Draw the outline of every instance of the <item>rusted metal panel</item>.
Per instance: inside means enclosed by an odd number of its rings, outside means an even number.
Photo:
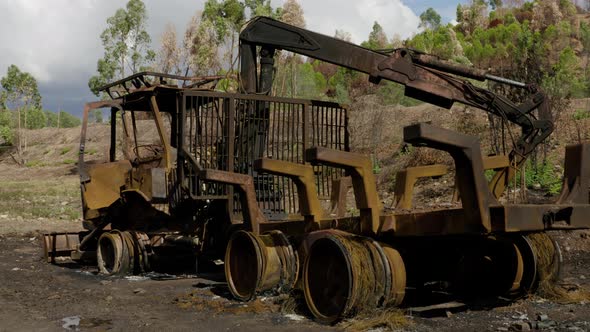
[[[421,123],[404,128],[404,140],[410,143],[423,145],[445,151],[449,152],[455,163],[457,184],[466,220],[474,225],[475,228],[480,228],[482,233],[491,231],[491,221],[489,209],[490,205],[498,204],[488,189],[487,182],[484,176],[482,156],[478,140],[474,137],[435,127],[427,124]]]
[[[351,177],[347,176],[346,177],[342,177],[332,181],[332,193],[330,198],[331,212],[330,216],[333,216],[337,218],[345,216],[347,207],[347,196],[348,192],[352,187],[352,181]]]
[[[82,193],[85,204],[85,208],[95,210],[107,207],[120,198],[120,189],[130,182],[130,172],[132,168],[131,164],[127,159],[122,161],[100,164],[88,164],[88,171],[89,181],[82,183]]]
[[[394,189],[395,198],[396,209],[411,209],[414,187],[418,179],[430,177],[439,177],[447,174],[449,170],[446,165],[430,165],[424,166],[409,167],[401,171],[396,174],[395,191]]]
[[[260,207],[268,218],[275,220],[283,220],[299,213],[297,186],[288,177],[257,173],[252,166],[252,161],[261,158],[276,159],[300,164],[304,163],[304,148],[311,144],[329,147],[336,149],[347,149],[348,135],[347,129],[346,110],[336,103],[320,102],[299,99],[270,97],[262,95],[247,95],[201,91],[186,91],[183,98],[185,106],[183,118],[186,124],[183,130],[184,144],[197,163],[202,167],[252,175]],[[188,173],[192,196],[198,198],[207,195],[226,196],[230,201],[235,197],[229,192],[232,188],[218,183],[206,183]],[[315,179],[317,190],[321,199],[328,199],[331,193],[331,182],[344,174],[341,170],[323,166],[315,166]],[[229,203],[234,214],[241,215],[240,203]]]
[[[544,204],[540,205],[528,204],[512,204],[503,206],[491,207],[494,227],[496,231],[507,232],[536,231],[555,229],[571,229],[590,228],[590,205],[586,204]]]
[[[297,187],[297,190],[300,214],[314,222],[318,222],[323,218],[323,213],[318,196],[315,183],[314,170],[312,166],[277,160],[267,159],[259,159],[254,161],[254,170],[287,177],[293,180]]]
[[[560,196],[557,201],[557,203],[564,204],[568,203],[573,204],[590,204],[590,194],[589,190],[590,186],[590,143],[571,145],[566,146],[564,169],[564,175],[562,189]]]
[[[510,166],[510,161],[508,156],[504,155],[496,155],[492,156],[483,156],[483,170],[494,170],[498,172],[503,172],[507,170]],[[458,202],[460,201],[458,185],[458,181],[455,179],[455,185],[453,197],[453,202]],[[489,182],[488,186],[494,195],[493,182]]]
[[[345,169],[352,179],[355,196],[356,204],[360,211],[361,215],[361,232],[367,234],[377,234],[380,228],[379,219],[381,204],[377,191],[376,184],[372,169],[373,169],[371,160],[367,156],[349,152],[341,151],[318,147],[306,150],[306,160],[314,164],[320,164]]]
[[[43,243],[44,255],[46,261],[51,263],[55,263],[55,258],[60,257],[69,257],[73,251],[77,249],[81,241],[82,234],[78,233],[70,233],[64,232],[60,233],[56,232],[53,232],[48,234],[44,234],[42,239]]]
[[[484,170],[494,170],[503,169],[509,167],[510,164],[509,157],[505,155],[495,155],[493,156],[484,156],[483,159],[483,166]]]
[[[395,236],[420,236],[470,234],[482,234],[483,232],[480,225],[473,223],[468,217],[463,209],[459,208],[451,209],[435,210],[423,212],[401,213],[396,213],[383,227],[383,232],[392,231]]]
[[[199,176],[208,181],[231,185],[240,190],[240,201],[242,205],[244,219],[244,223],[250,226],[253,233],[258,235],[260,232],[259,224],[266,222],[266,219],[257,204],[253,178],[250,175],[240,174],[224,171],[209,169],[205,169],[200,172]]]
[[[168,196],[168,186],[166,176],[166,170],[162,168],[150,168],[151,176],[151,194],[152,200],[156,199],[161,200],[165,200]]]

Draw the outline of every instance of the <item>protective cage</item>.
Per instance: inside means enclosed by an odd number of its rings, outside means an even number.
[[[346,108],[336,103],[310,100],[281,98],[258,95],[247,95],[202,91],[183,91],[179,97],[180,117],[184,120],[181,126],[183,141],[179,142],[192,156],[200,167],[252,175],[260,208],[269,220],[284,220],[299,213],[296,185],[289,178],[255,172],[252,166],[254,160],[262,158],[276,159],[303,164],[305,150],[313,146],[325,147],[338,150],[349,151],[348,121]],[[230,208],[236,217],[241,215],[240,203],[231,186],[206,182],[198,178],[194,169],[185,166],[184,170],[191,196],[197,199],[228,199]],[[328,200],[331,194],[332,181],[343,176],[343,170],[325,166],[314,166],[319,199]]]

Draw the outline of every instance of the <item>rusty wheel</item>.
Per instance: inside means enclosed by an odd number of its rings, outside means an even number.
[[[265,269],[263,256],[261,245],[255,236],[249,232],[243,231],[238,231],[233,234],[228,244],[225,259],[225,273],[229,288],[233,296],[237,299],[244,301],[251,300],[255,296]]]
[[[140,264],[143,264],[143,257],[139,258],[142,254],[140,246],[132,233],[127,231],[112,230],[101,235],[98,242],[97,253],[97,261],[100,274],[113,275],[123,275],[131,273],[136,273],[140,272]]]
[[[139,268],[140,272],[147,272],[151,271],[150,258],[152,255],[151,243],[147,234],[140,232],[131,232],[134,238],[138,252],[139,264]]]
[[[537,280],[537,256],[531,243],[527,236],[521,234],[512,237],[512,240],[518,249],[522,260],[523,266],[522,279],[521,277],[520,287],[511,293],[515,296],[520,296],[533,293],[538,285]]]
[[[107,232],[101,235],[98,241],[97,256],[97,261],[100,274],[111,275],[119,274],[122,268],[122,262],[124,254],[123,249],[124,245],[121,237],[116,233]]]
[[[519,289],[512,294],[520,296],[536,292],[541,287],[546,287],[556,281],[560,275],[562,261],[563,261],[560,246],[546,232],[539,232],[538,233],[522,234],[511,236],[511,239],[517,247],[522,255],[523,267],[523,273]]]
[[[297,254],[291,246],[286,236],[281,231],[275,231],[262,235],[256,235],[250,232],[240,231],[234,233],[228,244],[226,254],[225,269],[226,277],[231,293],[239,300],[246,301],[254,298],[257,293],[270,290],[281,292],[288,291],[294,286],[297,280],[299,267]]]
[[[406,275],[405,266],[401,257],[397,251],[391,247],[368,238],[340,232],[338,233],[327,233],[312,243],[303,269],[303,288],[306,302],[310,310],[317,320],[323,323],[333,323],[341,319],[363,312],[371,311],[381,306],[393,306],[401,304],[405,295]]]
[[[526,235],[526,238],[530,245],[536,257],[536,268],[537,272],[535,282],[534,284],[535,290],[541,287],[545,287],[559,279],[561,269],[562,259],[561,250],[558,244],[546,232],[539,232]]]
[[[406,278],[406,271],[404,262],[399,252],[393,248],[389,246],[381,244],[381,246],[386,256],[390,271],[391,286],[389,294],[388,296],[386,292],[386,295],[384,306],[400,306],[405,296]]]
[[[524,274],[525,266],[522,252],[511,237],[496,235],[471,239],[460,247],[459,256],[451,278],[452,289],[467,298],[479,298],[483,296],[513,296],[520,291],[521,285],[529,282]]]
[[[335,322],[345,314],[347,309],[349,300],[353,291],[353,273],[350,259],[347,250],[338,239],[331,237],[325,237],[314,242],[311,248],[304,267],[304,293],[307,305],[312,313],[320,322],[329,323]]]

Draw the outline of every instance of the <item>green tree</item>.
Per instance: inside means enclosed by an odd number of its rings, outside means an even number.
[[[282,12],[282,8],[273,9],[271,5],[271,0],[245,0],[245,6],[249,9],[250,13],[250,18],[258,16],[268,16],[276,19],[280,18]]]
[[[41,107],[41,96],[38,90],[37,80],[29,73],[23,72],[15,65],[9,65],[6,76],[1,79],[0,82],[4,91],[4,97],[9,106],[13,108]]]
[[[171,23],[166,25],[165,29],[160,38],[160,48],[157,55],[157,68],[159,72],[175,74],[181,74],[181,49],[178,44],[176,32],[176,27]]]
[[[40,129],[45,127],[47,122],[47,118],[45,114],[42,109],[35,107],[31,107],[33,108],[29,108],[24,112],[22,113],[24,117],[26,114],[27,122],[26,129]]]
[[[7,109],[6,102],[7,95],[6,95],[5,91],[1,90],[0,91],[0,110],[4,110]]]
[[[470,4],[458,5],[457,8],[457,20],[458,24],[457,28],[464,34],[469,35],[477,28],[482,28],[487,26],[488,17],[487,12],[488,5],[486,1],[482,0],[471,0]]]
[[[426,29],[434,30],[440,27],[441,23],[441,16],[431,7],[430,7],[420,15],[420,22],[419,27]]]
[[[372,31],[370,32],[368,40],[360,44],[364,47],[375,50],[384,49],[388,47],[388,39],[381,25],[376,21],[375,21],[372,28]]]
[[[98,109],[96,109],[94,113],[95,119],[97,124],[98,123],[103,123],[103,115],[102,110]]]
[[[92,123],[102,123],[103,121],[103,115],[102,110],[98,109],[94,110],[93,110],[89,113],[89,117],[88,121]]]
[[[44,111],[46,119],[46,127],[58,127],[58,115],[55,113],[51,111],[45,110],[47,111]]]
[[[8,68],[6,76],[0,80],[7,105],[17,112],[17,116],[16,126],[12,126],[12,128],[16,127],[17,131],[9,136],[13,137],[10,141],[16,145],[17,161],[24,165],[23,154],[27,148],[27,139],[26,134],[22,132],[22,128],[27,128],[27,110],[30,108],[41,108],[41,96],[38,90],[38,86],[35,78],[30,74],[26,72],[22,72],[16,65],[12,65]],[[7,133],[9,130],[4,127],[3,132]]]
[[[0,111],[0,139],[2,139],[1,144],[6,145],[14,145],[14,129],[13,131],[14,126],[13,115],[11,111],[5,109]]]
[[[337,29],[336,28],[334,37],[338,39],[343,40],[348,42],[352,42],[352,37],[351,33],[344,30]]]
[[[221,66],[218,58],[219,46],[217,39],[216,30],[212,22],[201,19],[202,14],[198,13],[192,17],[186,28],[181,53],[181,61],[184,61],[184,74],[187,75],[191,74],[195,76],[217,74]]]
[[[105,52],[103,58],[98,60],[97,67],[98,75],[91,77],[88,84],[92,92],[98,96],[98,88],[116,78],[120,79],[125,77],[127,72],[134,73],[144,69],[155,59],[155,52],[151,50],[149,46],[151,41],[150,37],[146,30],[147,16],[145,5],[141,0],[129,0],[124,8],[118,9],[115,14],[107,19],[107,28],[102,32],[101,37]]]
[[[465,33],[460,38],[466,57],[478,67],[489,68],[497,75],[528,83],[540,85],[546,93],[549,104],[548,110],[540,109],[534,114],[539,118],[554,121],[557,126],[562,113],[569,108],[571,98],[587,96],[588,90],[588,81],[583,67],[590,38],[590,29],[583,23],[576,21],[576,14],[571,1],[565,0],[549,0],[524,2],[506,1],[490,4],[496,11],[488,24],[481,24],[484,12],[482,4],[478,1],[473,1],[468,5],[462,5],[457,12],[463,16],[457,20],[462,23],[455,28]],[[490,86],[496,92],[504,95],[516,102],[521,102],[528,95],[526,90],[513,88],[499,84],[494,84]],[[548,157],[550,143],[546,143],[532,154],[533,165],[542,165]],[[490,119],[492,126],[492,137],[501,137],[502,126]],[[496,10],[500,5],[504,6],[501,11]],[[496,152],[501,151],[495,146]]]
[[[280,19],[281,21],[298,27],[305,28],[306,24],[304,13],[303,9],[297,0],[286,0],[282,8],[282,11]]]
[[[67,112],[61,111],[59,113],[59,120],[60,118],[59,124],[61,128],[70,128],[80,126],[81,122],[81,121],[78,117],[74,116]]]
[[[545,72],[543,78],[542,87],[548,95],[550,100],[550,108],[552,112],[551,116],[554,121],[558,120],[562,112],[569,107],[569,101],[573,94],[583,89],[583,82],[580,81],[580,61],[572,48],[566,47],[560,54],[559,59],[552,68],[552,72]]]
[[[57,113],[49,111],[44,111],[47,121],[47,127],[60,128],[70,128],[79,126],[81,124],[81,120],[78,117],[74,116],[67,112],[61,111],[57,112]]]
[[[490,0],[489,3],[489,4],[493,11],[494,10],[495,10],[502,7],[503,3],[503,1],[501,0]]]
[[[456,20],[460,25],[463,21],[463,6],[460,4],[458,4],[456,10]]]
[[[298,66],[302,61],[299,55],[288,52],[280,51],[277,56],[276,75],[276,79],[277,85],[274,90],[275,92],[282,96],[287,96],[287,90],[290,90],[290,96],[300,95],[300,86],[299,79],[301,71]],[[306,24],[303,10],[299,3],[295,0],[287,0],[282,7],[280,19],[281,21],[298,27],[305,28]],[[286,83],[290,81],[290,85]],[[305,87],[307,92],[304,93],[309,93]]]
[[[327,86],[326,80],[322,74],[315,71],[311,63],[304,63],[297,66],[297,93],[296,97],[302,98],[313,99],[317,99],[323,97]]]
[[[234,56],[236,45],[236,41],[241,27],[245,20],[245,5],[237,0],[223,0],[221,3],[216,0],[208,0],[205,4],[202,19],[208,21],[212,22],[216,30],[218,43],[221,44],[226,43],[230,45],[227,53],[227,57],[229,62],[230,73],[233,73],[234,69]]]
[[[328,88],[330,93],[337,102],[344,104],[349,104],[358,96],[365,92],[364,91],[360,92],[359,90],[366,90],[363,84],[367,84],[367,80],[366,76],[355,71],[340,67],[338,67],[335,74],[328,79]],[[363,88],[357,90],[359,86]]]
[[[220,2],[216,0],[208,0],[206,1],[202,15],[203,20],[208,20],[212,22],[216,29],[218,39],[220,43],[224,42],[227,37],[232,33],[237,33],[244,22],[245,18],[245,5],[237,0],[224,0]]]

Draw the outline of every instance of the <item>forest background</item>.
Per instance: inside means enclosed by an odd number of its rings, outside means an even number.
[[[394,34],[389,36],[378,22],[374,22],[372,30],[361,45],[385,53],[397,48],[404,47],[431,54],[465,65],[487,69],[493,74],[539,86],[548,94],[551,112],[544,116],[556,123],[557,133],[535,152],[523,176],[528,187],[539,187],[550,192],[558,192],[559,186],[558,175],[562,161],[560,145],[580,142],[590,138],[590,109],[585,101],[590,95],[590,74],[587,69],[590,50],[590,26],[589,1],[552,0],[536,1],[510,0],[473,0],[457,6],[455,21],[442,25],[440,14],[430,7],[420,15],[420,32],[405,40]],[[237,91],[238,51],[238,36],[241,29],[249,20],[257,16],[269,16],[299,27],[306,27],[305,13],[297,0],[287,0],[282,7],[273,8],[269,0],[209,0],[197,11],[185,28],[169,24],[154,43],[146,31],[149,15],[142,0],[129,0],[124,8],[118,9],[107,21],[107,27],[100,36],[105,54],[97,63],[97,74],[89,79],[88,86],[96,95],[99,86],[145,69],[186,76],[225,75],[216,89],[223,91]],[[442,156],[419,149],[409,151],[399,139],[388,142],[392,136],[385,120],[391,115],[399,115],[423,103],[403,96],[404,87],[393,82],[369,83],[366,75],[286,52],[276,54],[275,84],[270,94],[279,96],[330,100],[349,105],[351,121],[352,147],[355,151],[373,154],[376,173],[380,173],[390,164],[388,160],[405,155],[413,162],[451,162]],[[14,160],[26,166],[27,130],[48,127],[67,128],[79,125],[79,119],[66,112],[44,110],[35,77],[13,65],[1,79],[0,102],[0,138],[5,146],[16,149]],[[480,136],[487,154],[507,153],[511,146],[509,125],[485,113],[460,106],[453,109],[452,120],[441,125],[463,132]],[[476,83],[517,102],[525,97],[524,93],[499,84]],[[350,41],[352,36],[345,30],[334,30],[334,37]],[[105,119],[99,110],[91,114],[91,122],[102,123]],[[381,177],[387,181],[400,166],[396,166]]]

